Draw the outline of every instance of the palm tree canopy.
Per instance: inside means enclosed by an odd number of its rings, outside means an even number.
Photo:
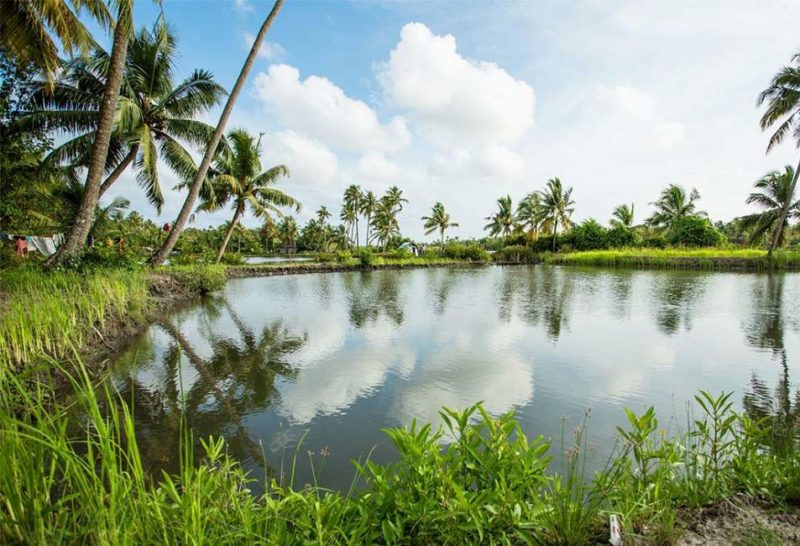
[[[485,218],[488,222],[483,228],[489,231],[490,236],[494,236],[501,235],[506,236],[510,234],[514,226],[514,219],[513,206],[511,197],[507,195],[498,199],[497,202],[498,210],[492,215]]]
[[[788,212],[784,227],[788,226],[791,218],[800,218],[800,199],[794,200],[792,184],[796,170],[790,165],[786,165],[783,171],[772,171],[754,183],[754,187],[759,190],[750,194],[746,200],[746,204],[753,204],[760,208],[762,212],[743,217],[742,224],[744,228],[752,230],[749,239],[751,243],[769,232],[774,230],[780,220],[783,209],[788,204]],[[785,229],[781,233],[778,244],[783,245]]]
[[[544,190],[539,192],[539,197],[543,211],[543,228],[555,234],[558,226],[560,226],[565,230],[569,229],[571,225],[571,215],[573,214],[575,202],[571,197],[573,189],[571,187],[565,190],[559,178],[551,178],[547,183]]]
[[[517,207],[515,220],[521,228],[525,229],[532,238],[540,229],[545,216],[545,211],[542,205],[540,194],[535,191],[526,195],[520,202]]]
[[[767,103],[767,108],[760,120],[761,130],[766,130],[778,124],[777,128],[770,138],[767,149],[767,153],[782,141],[787,134],[791,133],[796,142],[796,146],[800,149],[800,51],[793,56],[790,65],[782,68],[773,78],[768,88],[761,92],[757,100],[757,106]]]
[[[425,221],[424,226],[426,236],[437,230],[443,235],[446,230],[450,227],[457,227],[459,224],[450,222],[450,215],[446,212],[442,202],[436,202],[432,208],[431,216],[423,216],[421,219]]]
[[[58,46],[51,36],[54,34],[66,55],[86,55],[95,44],[94,39],[79,18],[80,12],[85,11],[104,28],[110,28],[114,22],[103,0],[3,0],[0,4],[0,47],[22,65],[32,64],[51,78],[60,65]]]
[[[634,204],[632,203],[629,205],[625,204],[619,205],[612,211],[612,218],[609,223],[614,227],[625,227],[629,228],[633,226],[634,220]]]
[[[233,129],[226,137],[226,141],[215,162],[214,168],[209,173],[209,185],[212,191],[202,200],[199,210],[216,210],[231,202],[234,208],[249,208],[253,215],[260,218],[268,216],[272,213],[282,217],[281,207],[293,207],[299,211],[302,205],[294,198],[274,187],[280,178],[289,175],[289,169],[284,165],[278,165],[261,172],[261,140],[255,138],[244,129]]]
[[[696,189],[692,189],[688,194],[684,187],[676,184],[671,184],[662,191],[657,201],[650,203],[656,207],[656,211],[647,219],[647,223],[654,226],[664,226],[668,227],[673,224],[676,220],[689,216],[706,216],[706,212],[696,210],[696,201],[700,199],[700,194]]]
[[[208,141],[214,128],[193,118],[218,103],[225,94],[225,90],[215,82],[211,72],[197,69],[183,82],[174,85],[174,65],[176,54],[176,39],[163,17],[159,17],[152,29],[141,29],[130,42],[106,169],[110,171],[121,162],[128,151],[133,150],[136,154],[134,162],[138,182],[145,190],[149,201],[160,211],[163,201],[156,162],[160,156],[173,171],[183,179],[191,178],[196,169],[193,159],[182,143],[187,143],[202,149]],[[101,99],[110,58],[108,53],[98,48],[89,60],[77,59],[70,62],[49,91],[46,81],[38,84],[39,91],[32,96],[31,110],[16,123],[18,130],[38,129],[56,133],[66,133],[75,136],[51,151],[48,160],[78,166],[87,165],[95,135]]]

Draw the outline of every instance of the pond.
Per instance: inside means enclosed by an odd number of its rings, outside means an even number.
[[[588,427],[593,459],[601,465],[613,446],[616,426],[624,424],[623,406],[639,411],[655,405],[663,427],[672,430],[685,421],[686,404],[699,389],[733,391],[738,405],[749,390],[768,394],[786,377],[797,377],[800,363],[800,273],[767,274],[579,269],[538,265],[465,269],[430,269],[333,273],[229,280],[224,290],[151,326],[115,361],[111,377],[128,401],[132,399],[145,461],[151,469],[176,470],[182,411],[197,437],[225,436],[231,453],[257,478],[273,477],[287,481],[297,451],[296,488],[317,479],[319,485],[346,491],[356,475],[351,460],[392,461],[396,454],[381,428],[408,424],[414,419],[436,423],[440,407],[463,408],[480,400],[493,415],[514,409],[526,434],[552,437],[557,455],[562,430],[571,431],[591,409]]]

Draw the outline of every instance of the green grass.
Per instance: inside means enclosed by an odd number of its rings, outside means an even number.
[[[745,269],[766,270],[800,266],[800,251],[780,251],[775,253],[771,259],[767,259],[767,252],[760,249],[720,248],[681,249],[677,248],[663,249],[630,248],[624,249],[572,252],[560,254],[545,254],[542,259],[547,263],[573,265],[624,267],[696,268],[701,269]]]
[[[36,267],[23,267],[0,272],[0,378],[11,367],[18,368],[45,355],[59,359],[69,358],[78,349],[83,349],[92,337],[104,335],[109,327],[145,321],[152,302],[150,291],[152,277],[145,270],[94,268],[83,271],[49,271]],[[183,291],[189,294],[198,294],[220,288],[224,283],[224,268],[220,266],[174,266],[159,269],[158,273],[168,275],[174,279]]]
[[[203,443],[204,453],[192,453],[191,431],[181,428],[180,471],[174,475],[149,476],[144,470],[135,434],[135,418],[123,400],[105,388],[95,389],[81,367],[68,374],[75,393],[71,407],[47,409],[40,403],[43,389],[10,379],[25,401],[25,416],[6,401],[0,401],[0,543],[59,544],[540,544],[578,545],[607,542],[609,513],[619,515],[627,543],[662,544],[680,535],[676,513],[742,492],[779,503],[800,501],[800,457],[796,440],[792,451],[779,455],[771,450],[765,426],[733,411],[729,394],[715,397],[702,392],[696,399],[697,416],[688,420],[687,429],[676,436],[664,436],[652,408],[640,416],[628,411],[629,425],[620,429],[620,448],[601,473],[586,477],[586,429],[582,427],[573,439],[563,441],[559,449],[567,448],[567,461],[559,474],[552,471],[550,442],[542,437],[527,439],[511,413],[492,418],[478,405],[461,412],[443,410],[444,429],[418,424],[386,430],[400,455],[396,463],[381,465],[368,461],[355,469],[366,482],[365,488],[342,494],[312,487],[298,490],[272,482],[259,498],[249,492],[250,479],[226,453],[223,440],[210,438]],[[77,411],[84,418],[70,420]],[[445,446],[443,436],[454,440]]]

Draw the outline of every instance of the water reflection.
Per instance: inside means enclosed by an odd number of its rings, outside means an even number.
[[[785,352],[781,359],[782,369],[777,385],[773,391],[766,382],[754,374],[751,380],[750,389],[745,395],[743,401],[744,407],[748,416],[757,421],[764,423],[769,429],[768,440],[771,446],[777,453],[788,454],[792,452],[800,439],[800,389],[793,391],[789,378],[789,372]]]
[[[481,400],[493,415],[515,408],[526,433],[558,437],[562,415],[580,418],[585,408],[592,407],[592,435],[604,446],[624,419],[623,406],[639,409],[654,404],[665,420],[700,388],[731,391],[751,385],[745,404],[753,414],[778,415],[786,422],[797,419],[797,406],[785,392],[798,364],[788,356],[800,352],[800,331],[796,318],[800,311],[800,275],[736,275],[699,272],[582,270],[535,266],[401,271],[378,271],[230,280],[223,294],[164,319],[120,358],[113,377],[127,399],[131,399],[150,466],[174,471],[183,413],[199,439],[210,434],[227,438],[230,453],[255,468],[267,456],[273,465],[305,435],[309,450],[329,446],[327,486],[346,487],[353,475],[349,460],[368,454],[376,444],[375,458],[389,461],[393,455],[380,428],[410,423],[411,418],[435,422],[442,406],[460,408]]]

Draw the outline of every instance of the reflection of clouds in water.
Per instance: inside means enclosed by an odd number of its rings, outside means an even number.
[[[414,351],[370,346],[366,346],[355,350],[339,353],[328,359],[317,361],[304,365],[301,369],[296,380],[284,384],[279,387],[282,403],[277,412],[295,423],[304,423],[310,421],[319,414],[336,414],[350,406],[360,397],[365,396],[385,382],[387,373],[391,370],[404,374],[409,372],[413,369],[415,358]]]
[[[522,406],[532,401],[534,389],[532,365],[516,352],[507,352],[503,354],[474,352],[467,354],[460,352],[454,355],[449,351],[441,350],[430,356],[425,368],[414,375],[407,387],[402,390],[396,403],[397,407],[393,414],[402,423],[409,423],[413,417],[423,422],[436,422],[442,407],[461,409],[482,400],[485,409],[492,414],[500,414],[516,406]]]

